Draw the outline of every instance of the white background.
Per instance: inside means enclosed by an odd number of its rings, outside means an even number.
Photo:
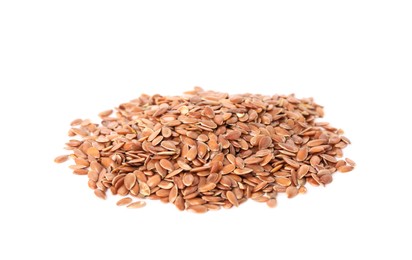
[[[11,1],[0,1],[0,109],[1,113],[0,142],[1,177],[0,198],[0,259],[305,259],[336,259],[373,258],[410,259],[411,209],[411,97],[405,91],[412,86],[412,21],[410,1],[154,1]],[[116,197],[104,202],[96,198],[88,187],[86,176],[73,176],[67,166],[53,164],[54,157],[65,152],[63,148],[71,120],[79,117],[96,119],[96,114],[145,93],[178,94],[195,86],[233,93],[251,92],[268,94],[283,93],[296,93],[297,97],[314,97],[317,102],[325,106],[326,120],[345,130],[353,144],[343,152],[358,163],[355,171],[345,174],[337,173],[332,184],[325,188],[310,188],[307,194],[290,200],[281,196],[276,210],[250,200],[239,208],[198,215],[177,211],[172,205],[150,200],[144,209],[132,210],[115,206]]]

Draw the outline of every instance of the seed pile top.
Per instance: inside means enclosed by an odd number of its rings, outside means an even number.
[[[90,188],[94,189],[96,196],[105,199],[107,190],[116,195],[155,199],[175,204],[180,211],[186,209],[198,213],[240,205],[249,198],[261,202],[266,202],[268,206],[275,207],[277,203],[276,199],[278,192],[285,192],[289,198],[306,192],[305,184],[309,183],[315,186],[329,184],[332,180],[332,174],[337,171],[347,172],[352,170],[355,163],[351,160],[338,160],[343,156],[342,151],[350,142],[346,137],[342,136],[342,131],[322,122],[315,122],[316,118],[323,116],[323,108],[310,99],[298,99],[292,95],[286,96],[276,95],[270,96],[247,94],[229,96],[228,94],[209,91],[196,88],[182,96],[141,95],[138,99],[122,104],[117,108],[114,117],[112,109],[99,114],[102,120],[100,124],[95,124],[88,120],[75,119],[68,135],[74,138],[69,140],[66,148],[72,151],[71,157],[76,164],[70,166],[75,174],[88,175]],[[146,204],[142,201],[134,202],[129,198],[123,198],[116,204],[126,205],[130,208],[140,208]],[[68,156],[59,156],[54,160],[59,163],[66,161]]]

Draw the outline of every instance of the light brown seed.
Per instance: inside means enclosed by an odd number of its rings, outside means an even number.
[[[178,210],[183,211],[185,208],[184,200],[182,196],[179,195],[179,197],[178,195],[174,202],[175,205]]]
[[[238,175],[243,175],[253,172],[253,169],[249,168],[244,167],[246,168],[240,169],[238,168],[234,170],[234,173]]]
[[[352,160],[348,158],[345,159],[345,160],[350,166],[355,167],[356,165],[356,163]]]
[[[296,155],[296,160],[299,162],[303,162],[308,156],[309,151],[307,147],[305,146],[303,147],[301,147]]]
[[[95,189],[94,192],[95,195],[99,198],[105,200],[106,198],[106,193],[99,189]]]
[[[268,148],[272,143],[272,141],[270,137],[266,136],[265,136],[261,138],[259,142],[259,150],[262,150]]]
[[[172,171],[174,170],[174,166],[173,165],[170,161],[165,159],[161,159],[160,162],[159,162],[163,169],[164,168],[165,170]]]
[[[89,147],[87,150],[87,155],[89,155],[95,158],[99,158],[100,156],[99,150],[97,148],[93,147]]]
[[[195,146],[191,147],[188,151],[186,155],[187,160],[192,161],[196,158],[197,154],[197,148],[198,147]]]
[[[214,183],[208,183],[204,185],[199,187],[199,192],[206,192],[212,190],[216,187],[216,184]]]
[[[276,198],[273,198],[266,201],[267,206],[271,208],[275,208],[277,206],[277,202]]]
[[[136,183],[136,179],[137,181],[136,175],[132,173],[130,173],[126,175],[124,179],[124,183],[125,187],[127,190],[131,190],[134,186]]]
[[[126,198],[123,198],[117,201],[116,205],[119,206],[123,206],[131,203],[132,201],[133,200],[129,197],[124,197]]]
[[[319,177],[321,183],[326,184],[324,185],[331,183],[333,180],[333,178],[331,174],[325,174]]]
[[[298,152],[299,149],[296,146],[288,144],[289,143],[279,143],[279,146],[284,149],[290,152],[294,153]]]
[[[176,199],[178,194],[178,190],[177,185],[174,185],[171,190],[169,194],[169,201],[170,203],[174,203]]]
[[[348,165],[344,165],[346,166],[342,166],[338,168],[338,172],[339,171],[343,173],[345,173],[353,170],[354,168],[355,167]]]
[[[197,214],[205,213],[209,210],[208,209],[206,206],[202,205],[195,205],[188,207],[188,211],[190,211],[194,213],[199,213]]]
[[[226,139],[229,140],[236,140],[240,138],[241,134],[241,132],[236,130],[232,131],[231,131],[226,134]]]
[[[298,193],[298,189],[294,186],[290,186],[286,188],[286,194],[288,198],[292,198],[296,196]]]
[[[142,182],[140,183],[139,184],[139,189],[141,194],[145,196],[149,196],[151,192],[150,188],[146,183]]]
[[[237,207],[239,206],[239,203],[236,196],[235,195],[232,191],[227,191],[226,194],[226,196],[230,203]]]
[[[222,168],[221,173],[224,175],[228,174],[234,171],[236,167],[234,164],[229,164],[227,165],[226,165]]]
[[[59,156],[54,159],[54,162],[58,163],[62,163],[67,161],[69,157],[68,155],[62,155],[60,156]]]
[[[297,174],[298,179],[302,179],[308,172],[310,167],[308,165],[304,164],[298,169]]]
[[[148,178],[147,183],[147,184],[150,188],[154,188],[155,187],[160,183],[162,178],[161,177],[160,175],[156,174]]]
[[[291,180],[289,178],[283,177],[276,177],[275,179],[276,183],[282,186],[286,187],[290,185],[291,185]]]
[[[136,201],[138,202],[129,203],[131,204],[127,205],[127,208],[134,209],[138,208],[142,208],[142,207],[146,206],[146,202],[142,201]]]
[[[102,118],[110,116],[113,112],[113,110],[106,110],[104,111],[103,111],[98,114],[100,118],[101,117]]]
[[[192,174],[188,173],[183,175],[183,179],[182,180],[185,186],[191,186],[194,180],[194,178]]]

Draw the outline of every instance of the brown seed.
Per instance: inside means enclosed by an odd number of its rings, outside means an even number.
[[[132,202],[132,199],[130,197],[127,197],[123,198],[117,201],[116,205],[119,206],[123,206],[128,204]]]
[[[324,147],[322,146],[317,146],[313,147],[309,149],[309,153],[319,153],[324,151]]]
[[[254,170],[250,168],[245,168],[241,169],[237,168],[239,169],[235,169],[234,172],[235,174],[240,175],[244,175],[252,172]]]
[[[224,175],[228,174],[234,171],[236,167],[234,164],[229,164],[227,165],[226,165],[222,168],[221,173]]]
[[[352,160],[348,158],[345,159],[348,164],[353,167],[357,166],[356,165],[356,163]]]
[[[290,152],[294,153],[298,152],[299,149],[296,146],[285,143],[279,143],[279,146],[284,149]]]
[[[69,157],[68,155],[62,155],[60,156],[59,156],[54,159],[54,162],[58,163],[62,163],[67,161]]]
[[[161,176],[157,174],[154,175],[148,178],[147,183],[147,185],[151,188],[153,188],[157,186],[161,181]]]
[[[291,180],[289,178],[283,177],[276,177],[275,179],[276,183],[282,186],[286,187],[290,185],[291,185]]]
[[[216,187],[216,184],[214,183],[208,183],[204,185],[199,187],[199,192],[206,192],[212,190]]]
[[[104,191],[103,193],[103,191],[99,189],[95,189],[94,192],[95,195],[99,198],[104,200],[106,199],[106,195]]]
[[[290,186],[286,188],[286,194],[288,198],[292,198],[296,196],[298,193],[298,189],[294,186]]]
[[[163,169],[164,168],[165,170],[172,171],[174,170],[174,166],[173,165],[170,161],[165,159],[161,159],[160,162],[159,162]]]
[[[345,173],[353,170],[354,168],[355,167],[348,165],[344,165],[346,166],[342,166],[338,168],[338,172],[339,171],[343,173]]]
[[[332,182],[333,180],[333,178],[331,174],[325,174],[321,176],[320,175],[320,179],[319,177],[321,183],[326,184],[328,184]]]
[[[268,199],[270,200],[266,201],[267,206],[271,208],[275,208],[277,205],[277,201],[274,197],[273,199]]]
[[[95,158],[99,158],[100,156],[99,150],[97,148],[93,147],[89,147],[87,150],[87,155],[89,155]]]
[[[227,191],[226,194],[226,196],[230,203],[237,207],[239,206],[239,203],[235,195],[232,191]]]
[[[137,181],[136,175],[132,173],[130,173],[126,175],[124,179],[124,183],[125,187],[127,190],[131,190],[134,186],[136,183],[136,179]]]
[[[178,195],[174,202],[174,203],[178,210],[183,211],[185,208],[184,200],[182,196]]]
[[[226,139],[229,140],[236,140],[240,138],[241,134],[241,132],[236,130],[232,131],[231,131],[226,134]]]
[[[308,165],[304,164],[298,169],[297,174],[298,179],[302,179],[308,172],[310,167]]]
[[[130,203],[128,206],[127,204],[127,208],[135,209],[137,208],[141,208],[145,206],[146,206],[146,202],[142,201],[138,201],[136,202]]]
[[[171,190],[169,194],[169,201],[170,203],[174,203],[175,199],[176,200],[178,193],[178,189],[176,185],[174,185]]]
[[[196,205],[188,207],[188,210],[195,213],[205,213],[209,210],[208,209],[206,206],[202,205]]]
[[[113,112],[113,110],[105,110],[107,111],[103,111],[99,113],[99,117],[103,118],[106,117],[110,116]]]
[[[261,138],[259,142],[259,150],[262,150],[268,148],[272,143],[272,141],[270,137],[266,136],[265,136]]]
[[[139,185],[140,193],[145,196],[149,196],[151,192],[150,188],[146,183],[143,182],[139,183]]]
[[[194,146],[193,147],[189,149],[186,155],[187,160],[192,161],[196,158],[197,154],[197,148],[198,147]]]
[[[183,178],[182,180],[185,186],[191,186],[194,180],[194,178],[192,174],[188,173],[184,175],[183,174]]]

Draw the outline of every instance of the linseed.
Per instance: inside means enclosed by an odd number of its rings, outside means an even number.
[[[172,203],[180,210],[187,210],[197,213],[204,213],[210,210],[236,207],[250,199],[260,202],[265,202],[270,207],[277,207],[277,193],[286,193],[288,199],[307,192],[306,183],[316,186],[331,184],[335,171],[348,172],[354,170],[355,162],[349,158],[339,159],[343,156],[342,149],[352,142],[343,135],[343,131],[324,122],[314,122],[318,118],[323,117],[323,108],[310,98],[298,99],[293,95],[285,96],[278,95],[268,96],[247,94],[230,96],[225,93],[204,91],[199,87],[180,96],[142,95],[138,98],[122,104],[115,110],[107,110],[100,113],[101,123],[96,125],[89,120],[77,119],[71,122],[68,134],[70,138],[65,148],[73,153],[55,157],[55,163],[63,163],[71,157],[75,164],[70,166],[75,174],[88,176],[88,185],[100,199],[106,199],[107,191],[123,197],[115,204],[132,208],[141,208],[147,204],[141,200],[134,202],[129,196],[139,199],[150,198]]]

